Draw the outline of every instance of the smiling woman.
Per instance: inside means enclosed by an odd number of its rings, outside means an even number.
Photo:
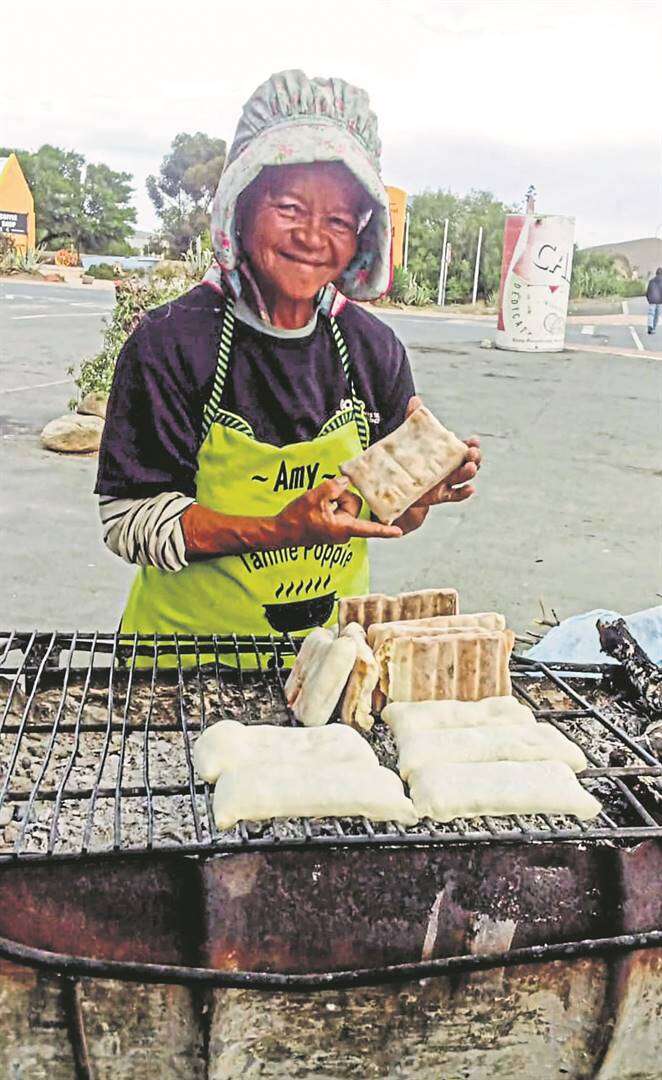
[[[345,166],[335,162],[265,168],[241,197],[238,204],[238,231],[248,260],[262,287],[261,291],[268,308],[273,325],[289,328],[305,325],[313,314],[313,299],[326,284],[337,279],[355,256],[360,225],[365,225],[372,212],[371,201]]]
[[[338,598],[369,591],[367,537],[396,538],[422,523],[431,502],[458,501],[469,494],[432,493],[391,526],[375,522],[338,471],[339,465],[400,425],[416,400],[406,350],[384,323],[347,299],[370,300],[387,290],[391,273],[388,199],[380,177],[377,125],[365,92],[337,79],[312,79],[292,70],[272,77],[246,103],[214,201],[211,231],[216,260],[202,284],[166,307],[148,313],[128,340],[119,359],[107,413],[97,484],[106,543],[123,558],[140,565],[122,621],[124,631],[260,634],[303,630],[334,621]],[[479,452],[474,445],[453,482],[470,480],[478,467]]]

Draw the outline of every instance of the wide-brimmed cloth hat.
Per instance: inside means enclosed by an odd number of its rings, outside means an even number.
[[[390,215],[388,197],[380,175],[380,144],[376,115],[371,111],[367,92],[340,79],[308,78],[301,70],[289,70],[274,75],[260,85],[245,104],[213,202],[211,220],[211,239],[216,260],[204,280],[221,287],[225,280],[237,295],[241,287],[238,271],[244,258],[237,230],[237,199],[264,167],[322,162],[341,162],[346,166],[373,201],[374,208],[365,227],[359,232],[356,256],[335,284],[345,297],[365,301],[380,297],[390,287],[392,267]]]

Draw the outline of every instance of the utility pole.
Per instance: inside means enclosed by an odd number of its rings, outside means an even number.
[[[441,257],[441,261],[439,277],[437,304],[442,307],[445,288],[446,258],[446,251],[448,232],[449,219],[446,217],[444,224],[444,230]]]
[[[447,285],[448,269],[451,260],[452,252],[452,247],[450,242],[446,243],[445,256],[445,264],[444,269],[442,291],[441,304],[442,308],[445,304],[446,286]]]
[[[472,304],[476,305],[480,260],[483,232],[483,227],[479,226],[479,231],[476,254],[474,276],[473,285]]]
[[[404,247],[403,265],[405,270],[408,268],[409,234],[410,224],[410,212],[408,208],[406,211],[405,220]]]

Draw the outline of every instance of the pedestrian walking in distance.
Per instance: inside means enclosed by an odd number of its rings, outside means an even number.
[[[662,310],[662,267],[658,267],[654,276],[650,280],[647,287],[646,297],[649,305],[648,320],[648,334],[654,334],[656,330],[658,321]]]

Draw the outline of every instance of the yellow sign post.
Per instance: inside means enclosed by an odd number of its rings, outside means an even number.
[[[407,204],[407,193],[400,188],[387,186],[386,190],[388,194],[391,218],[393,242],[393,266],[402,266],[404,262],[404,249],[405,227]]]
[[[33,197],[15,153],[11,153],[7,158],[0,158],[0,236],[9,236],[17,248],[34,249],[36,245],[36,233],[34,203]]]

